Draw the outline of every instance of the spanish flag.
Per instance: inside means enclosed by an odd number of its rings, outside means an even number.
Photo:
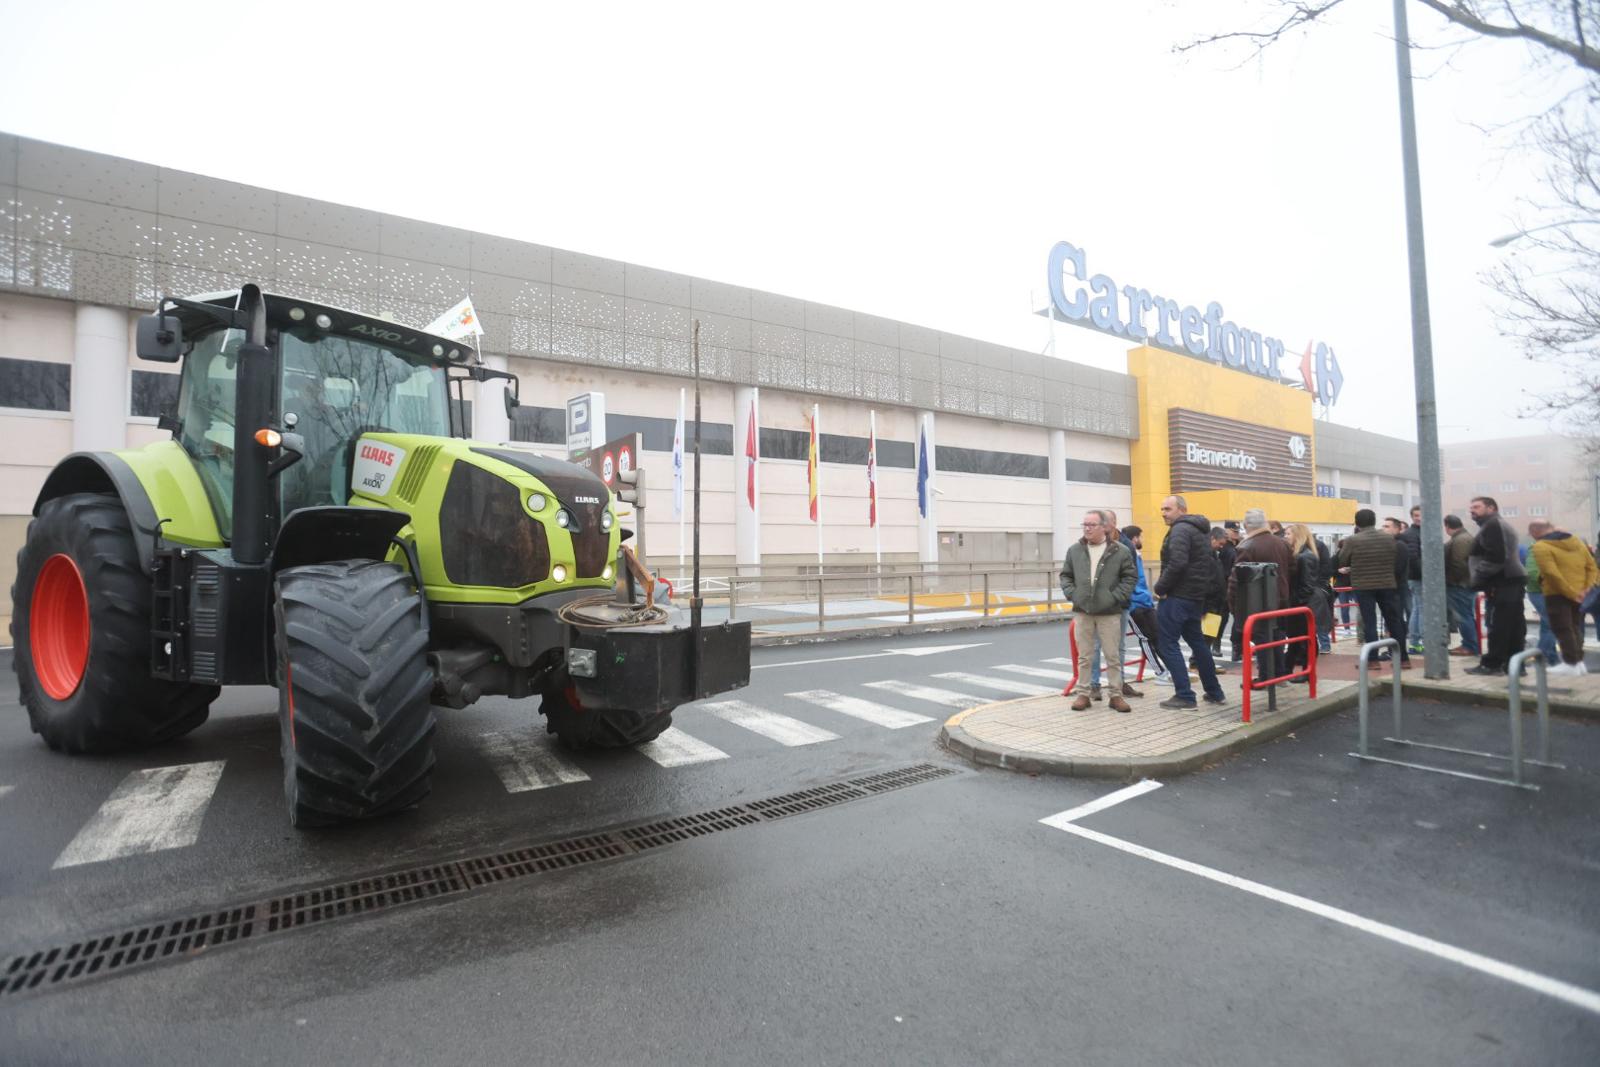
[[[814,404],[813,412],[810,419],[810,427],[808,457],[808,478],[809,516],[812,521],[818,521],[819,515],[818,499],[819,495],[818,462],[819,454],[817,424],[817,408]]]

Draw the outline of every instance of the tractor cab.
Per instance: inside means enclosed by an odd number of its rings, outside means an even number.
[[[265,293],[266,345],[272,364],[265,396],[244,407],[267,410],[265,424],[247,427],[249,436],[265,427],[286,435],[298,458],[280,468],[270,503],[280,518],[306,507],[343,506],[348,503],[357,441],[366,433],[400,433],[442,437],[467,436],[459,385],[452,399],[450,383],[502,374],[473,365],[473,350],[393,323]],[[224,537],[232,537],[235,483],[235,443],[239,430],[239,360],[247,332],[231,321],[241,297],[235,292],[176,302],[170,318],[178,323],[185,351],[176,413],[164,422],[192,460]],[[167,360],[169,347],[144,356]]]

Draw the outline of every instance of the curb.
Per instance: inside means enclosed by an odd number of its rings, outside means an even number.
[[[1256,722],[1215,739],[1205,741],[1159,757],[1080,757],[1069,759],[1045,756],[977,740],[960,725],[971,714],[995,704],[981,705],[952,717],[940,728],[939,743],[949,751],[977,765],[995,767],[1024,773],[1132,780],[1142,777],[1171,776],[1192,772],[1251,747],[1271,741],[1297,728],[1358,704],[1359,694],[1352,686],[1289,712]]]
[[[928,633],[1001,628],[1026,625],[1043,625],[1069,622],[1071,617],[1067,612],[1055,616],[963,619],[945,620],[926,623],[897,624],[877,627],[863,627],[813,633],[752,635],[751,647],[772,647],[894,637]]]
[[[1508,711],[1509,693],[1474,689],[1460,689],[1428,681],[1411,682],[1402,680],[1402,698],[1417,697],[1498,709]],[[1600,706],[1566,699],[1561,693],[1550,691],[1548,701],[1549,710],[1553,714],[1582,719],[1600,719]],[[1531,680],[1522,687],[1522,705],[1525,713],[1536,709],[1537,689]],[[1386,678],[1371,680],[1371,690],[1374,698],[1380,694],[1387,698],[1391,692],[1392,679]]]

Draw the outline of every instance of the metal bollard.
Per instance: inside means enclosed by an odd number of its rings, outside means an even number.
[[[986,570],[983,575],[983,605],[982,614],[985,618],[989,616],[990,584],[990,574]]]
[[[1360,651],[1359,678],[1359,754],[1364,757],[1368,755],[1369,677],[1369,654],[1386,647],[1394,649],[1391,655],[1391,665],[1393,669],[1393,710],[1395,734],[1397,738],[1401,736],[1401,689],[1399,647],[1396,638],[1383,638],[1363,645]]]
[[[818,577],[817,606],[817,621],[819,632],[825,630],[825,593],[824,595],[825,582],[820,573]]]
[[[907,598],[908,606],[908,623],[915,623],[915,578],[914,574],[907,574],[907,580],[908,594]]]
[[[1522,785],[1521,682],[1521,671],[1525,662],[1531,659],[1535,662],[1536,679],[1537,709],[1539,725],[1539,762],[1548,764],[1549,760],[1547,664],[1540,649],[1535,648],[1516,653],[1508,663],[1508,704],[1511,723],[1512,750],[1511,757],[1513,783]]]
[[[729,620],[732,621],[736,618],[737,598],[737,578],[730,575],[728,582],[728,588]]]

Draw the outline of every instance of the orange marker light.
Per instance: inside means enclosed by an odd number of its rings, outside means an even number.
[[[255,441],[264,447],[275,448],[281,444],[281,436],[278,431],[268,428],[264,428],[257,431],[254,436]]]

